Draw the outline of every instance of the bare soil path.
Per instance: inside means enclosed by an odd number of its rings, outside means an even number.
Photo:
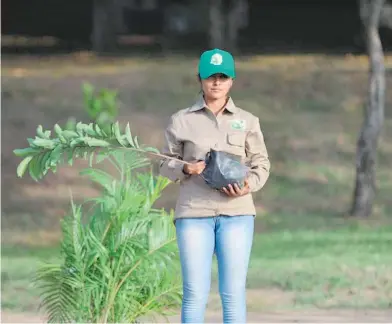
[[[340,310],[313,310],[309,311],[301,310],[296,311],[268,312],[264,313],[250,312],[248,315],[248,323],[392,323],[392,311],[370,311],[362,310],[358,311]],[[45,323],[45,318],[35,314],[21,313],[2,312],[1,317],[1,323]],[[220,313],[208,312],[206,318],[206,323],[221,323],[222,321]],[[170,317],[170,323],[180,323],[180,317],[178,316]]]

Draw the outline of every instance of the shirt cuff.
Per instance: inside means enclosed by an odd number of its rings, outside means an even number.
[[[170,160],[167,165],[169,170],[171,170],[173,173],[176,179],[175,182],[178,182],[183,180],[190,176],[190,175],[185,174],[183,171],[184,163],[174,160]]]

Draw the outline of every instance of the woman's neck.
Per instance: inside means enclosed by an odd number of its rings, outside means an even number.
[[[209,109],[216,115],[218,115],[224,108],[229,98],[228,97],[217,99],[210,99],[205,97],[204,99]]]

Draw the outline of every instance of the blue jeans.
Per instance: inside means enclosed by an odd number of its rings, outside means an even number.
[[[204,315],[208,299],[211,283],[211,271],[213,254],[216,254],[218,266],[219,289],[222,305],[224,323],[246,323],[246,280],[251,249],[253,240],[254,216],[226,216],[222,215],[217,217],[197,218],[181,218],[176,220],[177,241],[181,261],[183,285],[183,294],[181,314],[181,323],[204,323]]]

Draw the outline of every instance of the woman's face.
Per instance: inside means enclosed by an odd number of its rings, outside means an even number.
[[[209,99],[215,100],[227,97],[230,90],[233,84],[233,79],[229,77],[224,74],[215,74],[206,79],[201,79],[201,84],[204,95]]]

